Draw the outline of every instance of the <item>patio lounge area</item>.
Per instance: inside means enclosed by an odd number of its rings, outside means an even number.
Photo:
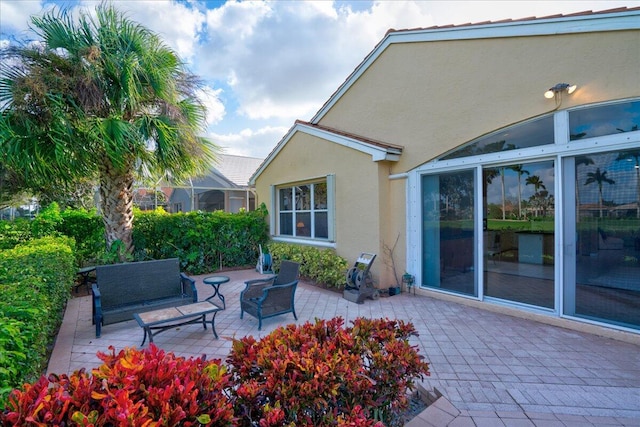
[[[263,337],[279,326],[341,316],[348,322],[358,317],[388,317],[412,322],[420,335],[414,342],[430,365],[431,376],[424,379],[422,386],[443,396],[407,425],[415,426],[636,426],[640,425],[640,336],[627,335],[627,342],[508,315],[500,310],[487,310],[446,300],[404,293],[356,304],[345,300],[340,293],[319,288],[300,280],[295,299],[298,322],[291,313],[263,320],[262,331],[258,331],[258,319],[248,316],[240,319],[239,295],[246,280],[264,277],[251,269],[223,273],[231,278],[219,287],[226,300],[226,309],[217,313],[215,327],[220,338],[216,340],[210,330],[204,331],[201,325],[189,325],[166,331],[154,338],[154,344],[177,355],[225,359],[231,347],[231,338],[252,335],[257,338]],[[101,338],[96,338],[91,319],[91,296],[81,296],[70,299],[48,368],[52,373],[70,373],[83,367],[89,370],[101,364],[95,353],[113,346],[118,350],[124,347],[140,347],[143,331],[134,320],[104,326]],[[209,275],[195,276],[200,301],[210,296],[214,290],[202,281]]]

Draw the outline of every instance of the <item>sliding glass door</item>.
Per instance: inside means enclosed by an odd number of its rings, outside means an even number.
[[[554,269],[555,261],[555,228],[554,161],[544,161],[535,163],[513,164],[496,167],[487,167],[483,168],[484,240],[484,295],[491,297],[553,310],[555,303]]]
[[[640,149],[585,155],[564,159],[564,168],[566,176],[564,190],[566,202],[564,224],[565,240],[572,249],[565,252],[564,301],[564,314],[598,321],[602,321],[636,329],[640,328]]]
[[[422,176],[423,260],[423,284],[426,286],[469,295],[477,296],[475,258],[476,237],[474,231],[475,169],[432,175]]]

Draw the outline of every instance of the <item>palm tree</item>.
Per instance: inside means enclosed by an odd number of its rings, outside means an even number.
[[[599,202],[600,218],[604,217],[603,216],[603,209],[602,211],[603,203],[603,183],[607,183],[612,185],[616,182],[606,176],[607,172],[602,170],[602,173],[598,167],[595,172],[591,172],[587,173],[587,178],[584,185],[588,185],[593,183],[597,183],[599,191]]]
[[[136,173],[144,170],[159,176],[168,171],[175,179],[203,172],[215,159],[216,145],[197,135],[205,126],[205,108],[196,95],[201,86],[199,80],[189,73],[174,51],[167,47],[156,34],[129,19],[111,6],[103,4],[96,8],[95,19],[84,11],[76,21],[67,9],[53,10],[40,17],[31,17],[31,27],[43,43],[12,47],[3,52],[2,63],[7,65],[0,83],[0,151],[14,169],[22,170],[28,179],[74,181],[81,177],[97,176],[100,184],[101,209],[106,229],[107,249],[118,240],[123,243],[127,253],[132,253],[133,184]]]
[[[631,151],[623,151],[618,154],[616,161],[631,160],[635,160],[636,186],[636,212],[637,218],[640,218],[640,150],[633,150]],[[637,126],[636,126],[634,130],[637,130]]]

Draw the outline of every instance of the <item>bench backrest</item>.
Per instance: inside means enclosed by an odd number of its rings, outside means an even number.
[[[96,271],[97,282],[101,295],[103,308],[107,308],[127,304],[171,297],[176,297],[183,294],[178,257],[169,259],[146,261],[97,266]]]

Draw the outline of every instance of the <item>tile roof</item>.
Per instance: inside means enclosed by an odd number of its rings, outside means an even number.
[[[640,10],[640,6],[638,7],[619,7],[595,12],[590,10],[572,13],[570,14],[557,14],[539,17],[534,16],[514,19],[506,19],[495,21],[485,21],[472,23],[456,24],[451,24],[438,26],[424,27],[420,27],[408,29],[389,29],[385,34],[418,31],[433,30],[454,28],[474,26],[523,22],[537,20],[553,19],[586,16],[634,11]]]
[[[250,157],[236,156],[238,155],[218,154],[219,162],[213,167],[216,171],[234,184],[243,187],[247,187],[248,185],[249,179],[263,161],[263,159]]]
[[[308,126],[321,130],[339,135],[359,141],[368,144],[385,149],[395,151],[402,152],[403,147],[401,146],[388,143],[376,140],[374,140],[358,135],[340,130],[325,126],[304,121],[300,120],[296,120],[295,124],[296,123],[302,124]]]

